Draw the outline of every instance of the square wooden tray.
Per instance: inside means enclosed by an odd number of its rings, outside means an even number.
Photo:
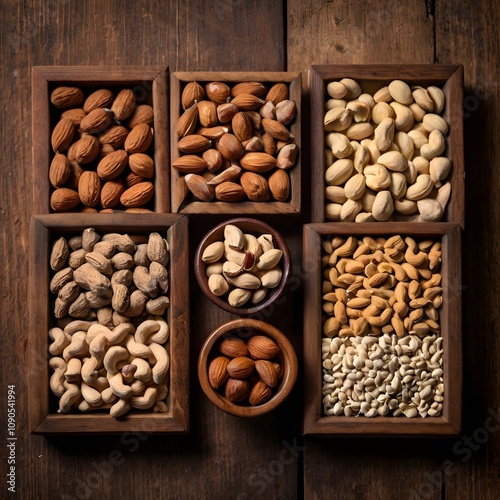
[[[291,195],[289,201],[281,202],[276,201],[262,202],[253,202],[249,201],[234,203],[215,201],[211,202],[189,201],[190,193],[185,184],[183,177],[175,168],[171,167],[171,207],[173,213],[187,213],[200,214],[204,213],[227,214],[272,214],[276,213],[289,214],[299,214],[301,210],[301,121],[302,117],[301,102],[301,73],[292,72],[176,72],[171,74],[170,86],[171,90],[170,114],[171,142],[171,162],[177,160],[180,155],[177,147],[178,139],[175,132],[182,109],[181,104],[182,91],[186,83],[193,81],[203,84],[215,81],[230,83],[253,81],[272,84],[280,82],[289,84],[289,95],[296,105],[296,116],[289,128],[294,137],[294,141],[299,147],[298,157],[293,168],[289,170],[291,185]]]
[[[322,223],[305,225],[303,236],[303,264],[306,278],[304,284],[305,309],[304,316],[304,370],[305,404],[303,429],[304,435],[334,436],[339,435],[392,435],[425,436],[454,435],[460,433],[461,419],[462,361],[461,343],[461,233],[459,224],[445,223],[424,223],[412,225],[394,222],[361,224],[353,223]],[[323,237],[331,235],[348,236],[390,236],[399,234],[415,237],[442,237],[442,272],[443,303],[440,314],[441,335],[443,339],[443,380],[445,389],[442,415],[438,417],[368,417],[325,416],[323,412],[322,379],[322,300],[321,285],[322,279],[321,256],[322,250],[321,241]]]
[[[110,88],[115,89],[132,88],[137,99],[142,103],[152,105],[154,112],[154,149],[155,175],[154,179],[155,193],[152,207],[155,212],[170,212],[170,186],[168,170],[169,154],[169,125],[167,105],[168,87],[167,78],[168,68],[161,66],[34,66],[32,70],[32,158],[33,178],[37,180],[34,186],[34,198],[33,213],[43,214],[52,212],[49,204],[52,187],[49,182],[48,171],[53,154],[50,144],[51,131],[55,123],[50,97],[52,90],[58,85],[75,85],[83,90],[93,91],[99,88]]]
[[[29,301],[30,307],[29,364],[28,380],[29,386],[29,431],[39,434],[84,433],[118,433],[126,431],[152,431],[160,433],[186,433],[189,428],[189,303],[188,268],[188,222],[186,217],[167,214],[51,214],[32,217],[30,231],[30,282]],[[170,246],[169,274],[171,283],[169,290],[170,305],[167,313],[170,332],[169,342],[170,358],[168,413],[149,413],[143,412],[129,413],[124,418],[114,419],[106,412],[99,414],[56,414],[56,405],[49,388],[48,344],[49,340],[48,333],[54,319],[50,309],[51,300],[49,288],[49,257],[53,240],[62,235],[78,235],[87,227],[93,227],[98,233],[119,232],[130,234],[148,234],[155,231],[166,236]]]
[[[451,185],[451,196],[442,219],[443,222],[455,222],[464,227],[464,167],[463,144],[463,120],[462,116],[463,100],[463,66],[459,65],[312,65],[310,73],[311,111],[312,145],[312,184],[313,188],[312,205],[312,222],[325,222],[324,210],[325,206],[325,135],[323,123],[327,96],[326,87],[329,82],[347,78],[355,79],[361,86],[368,85],[372,88],[389,84],[393,79],[400,79],[410,84],[426,86],[435,85],[442,89],[447,99],[443,116],[450,126],[450,132],[446,138],[446,156],[452,160]]]

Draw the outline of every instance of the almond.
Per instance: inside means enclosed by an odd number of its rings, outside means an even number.
[[[283,100],[276,105],[276,119],[281,123],[285,125],[291,122],[295,115],[295,102],[290,100]]]
[[[100,201],[103,208],[113,208],[117,206],[120,202],[120,198],[125,190],[125,184],[123,180],[119,179],[106,182],[102,187],[100,195]]]
[[[249,397],[249,403],[253,406],[255,406],[263,403],[269,399],[272,393],[271,388],[266,385],[261,379],[252,387]]]
[[[76,87],[70,87],[62,86],[57,88],[52,92],[50,100],[52,104],[57,108],[63,109],[64,108],[69,108],[78,106],[82,104],[84,100],[84,96],[82,91]]]
[[[81,176],[79,180],[78,188],[78,192],[81,202],[86,206],[90,207],[94,207],[98,205],[100,199],[101,183],[100,179],[97,173],[93,171],[84,171]]]
[[[66,183],[65,187],[72,189],[77,189],[78,185],[79,179],[84,170],[83,169],[77,162],[71,162],[70,160],[69,165],[70,171],[70,175]]]
[[[184,177],[186,184],[188,188],[198,200],[207,202],[212,200],[215,194],[215,191],[213,187],[208,185],[206,180],[202,176],[195,174],[190,173]]]
[[[263,149],[263,140],[256,136],[253,136],[252,138],[246,141],[242,142],[242,144],[244,147],[245,151],[252,152],[261,152]]]
[[[154,185],[150,182],[139,182],[131,187],[124,191],[120,198],[120,202],[127,208],[139,207],[144,205],[148,203],[152,198],[154,194]]]
[[[226,383],[225,394],[229,401],[234,402],[239,402],[245,399],[248,395],[250,391],[250,385],[248,381],[239,379],[229,378]]]
[[[196,82],[188,82],[184,88],[181,97],[181,101],[183,109],[190,108],[196,101],[200,101],[205,99],[205,92],[201,85]]]
[[[281,148],[278,154],[277,159],[276,166],[281,169],[286,169],[290,168],[294,165],[298,150],[297,144],[287,144]]]
[[[145,181],[145,178],[134,173],[135,172],[131,172],[129,173],[128,173],[125,179],[125,182],[127,187],[131,187],[134,185]]]
[[[62,112],[60,118],[61,119],[65,118],[70,120],[75,124],[73,125],[79,126],[82,120],[86,115],[86,112],[81,108],[71,108],[73,109],[68,109]]]
[[[224,355],[230,358],[234,358],[248,355],[248,350],[246,345],[244,341],[236,337],[229,337],[222,340],[219,347],[220,352]]]
[[[274,341],[265,336],[261,335],[256,335],[249,338],[247,343],[247,347],[250,354],[253,359],[262,359],[269,360],[273,358],[278,354],[280,350]]]
[[[267,360],[257,360],[255,363],[255,368],[259,376],[264,383],[265,384],[270,387],[276,387],[278,383],[278,372],[275,367],[273,363]]]
[[[131,115],[135,108],[135,97],[133,91],[129,89],[122,89],[119,93],[113,102],[111,107],[111,111],[113,111],[115,117],[118,121],[122,121],[126,119]]]
[[[265,98],[265,101],[271,101],[276,105],[280,102],[289,98],[289,93],[288,86],[283,83],[277,83],[271,87]]]
[[[144,104],[136,107],[134,111],[127,121],[127,126],[131,129],[140,123],[144,123],[152,125],[154,121],[154,111],[151,105]]]
[[[243,168],[252,172],[261,173],[266,172],[270,170],[276,166],[276,159],[268,153],[258,152],[250,152],[241,158],[240,164]]]
[[[263,105],[265,101],[258,97],[252,94],[239,94],[230,101],[234,104],[241,110],[246,111],[254,110],[259,107]]]
[[[262,121],[262,127],[264,128],[265,132],[275,139],[285,141],[287,141],[293,138],[288,130],[283,124],[276,120],[274,120],[263,118]]]
[[[90,134],[95,134],[103,131],[108,128],[112,121],[112,115],[103,108],[97,108],[92,111],[84,118],[82,120],[80,124],[80,129],[84,132]]]
[[[252,138],[253,132],[253,128],[252,123],[250,119],[246,113],[241,111],[236,113],[232,119],[232,127],[234,136],[241,142],[246,141]]]
[[[216,126],[212,127],[202,127],[197,130],[196,133],[205,137],[212,140],[216,140],[221,138],[225,134],[229,132],[229,128],[221,126]]]
[[[259,112],[255,111],[245,111],[246,115],[251,119],[253,126],[256,130],[260,130],[261,126],[261,122],[262,118]]]
[[[199,119],[200,123],[203,127],[211,127],[217,125],[217,107],[215,103],[211,101],[205,100],[201,100],[198,104]]]
[[[154,166],[154,160],[149,155],[142,153],[134,153],[128,157],[128,163],[131,171],[140,176],[150,179],[153,177],[155,169]]]
[[[79,164],[86,164],[92,162],[96,158],[99,153],[100,149],[98,141],[94,136],[90,135],[85,135],[77,141],[72,145],[74,160]]]
[[[252,172],[245,172],[240,179],[241,184],[244,191],[250,200],[255,201],[269,201],[269,194],[268,183],[266,179],[260,175]]]
[[[241,143],[233,134],[227,133],[222,136],[217,144],[217,148],[224,158],[230,161],[236,161],[240,158],[243,153],[244,149]]]
[[[198,118],[199,111],[197,102],[183,113],[180,117],[178,121],[176,130],[178,137],[184,137],[187,135],[192,134],[196,127]]]
[[[115,151],[115,150],[111,145],[107,144],[101,144],[100,147],[99,152],[97,156],[98,159],[102,159],[103,158],[109,154]]]
[[[272,195],[277,201],[285,201],[289,197],[290,191],[290,179],[288,173],[284,170],[278,169],[268,178],[268,185]]]
[[[216,198],[220,201],[229,202],[237,202],[242,201],[246,198],[246,194],[242,186],[233,182],[222,182],[216,186],[215,190],[215,194]]]
[[[53,149],[55,153],[61,152],[67,149],[72,141],[74,136],[75,128],[73,121],[67,118],[63,118],[58,122],[53,131],[51,137],[51,144]]]
[[[221,82],[209,82],[205,87],[206,94],[207,98],[216,103],[221,104],[226,102],[230,96],[230,89],[225,83]]]
[[[67,182],[70,176],[71,172],[69,161],[65,155],[57,153],[54,157],[51,163],[49,171],[49,179],[52,185],[57,188],[60,187]]]
[[[111,127],[98,137],[98,140],[101,145],[105,144],[109,144],[115,149],[123,147],[124,142],[127,137],[129,133],[128,129],[120,125],[116,125]]]
[[[222,166],[223,160],[221,153],[215,149],[211,148],[205,151],[204,151],[202,155],[202,159],[206,162],[208,170],[211,172],[215,172],[219,170]]]
[[[217,114],[219,122],[224,123],[231,121],[234,116],[239,110],[238,106],[233,103],[222,103],[217,108]]]
[[[234,97],[241,94],[251,94],[260,97],[264,96],[267,92],[267,88],[263,84],[259,82],[242,82],[233,86],[231,90],[231,96]]]
[[[216,390],[220,388],[228,379],[227,367],[230,361],[227,357],[223,356],[219,356],[212,360],[209,366],[208,370],[208,374],[209,382],[212,388]]]
[[[178,143],[178,149],[182,152],[188,154],[199,153],[204,151],[211,147],[212,141],[206,138],[201,135],[196,134],[192,134],[187,136],[180,139]]]
[[[276,142],[273,137],[266,133],[265,133],[260,137],[262,137],[263,147],[264,152],[272,156],[274,156],[277,151],[277,147]]]
[[[57,189],[52,193],[50,201],[51,208],[55,211],[61,212],[66,211],[72,210],[80,203],[80,199],[78,193],[74,190],[68,188],[62,187]]]
[[[227,371],[230,377],[240,379],[244,379],[250,376],[254,372],[255,362],[251,359],[247,357],[236,357],[229,362],[227,366]]]
[[[153,134],[151,128],[148,124],[144,123],[140,123],[133,128],[128,135],[125,141],[124,145],[125,149],[129,154],[138,153],[143,153],[147,151],[151,144],[153,139]]]
[[[83,108],[86,113],[89,113],[95,109],[100,108],[108,108],[111,104],[113,102],[114,96],[113,92],[108,89],[99,89],[90,94],[85,101],[83,105]]]
[[[105,156],[99,163],[97,167],[97,173],[99,177],[105,180],[110,180],[114,179],[120,175],[123,171],[127,165],[128,161],[128,157],[127,153],[123,150],[118,150]]]
[[[241,173],[242,168],[236,165],[232,165],[224,170],[209,181],[208,180],[208,184],[212,186],[216,186],[222,183],[232,181],[238,179]]]
[[[186,173],[197,173],[202,171],[207,168],[207,164],[205,160],[196,155],[184,155],[179,158],[172,163],[172,166],[181,172]]]

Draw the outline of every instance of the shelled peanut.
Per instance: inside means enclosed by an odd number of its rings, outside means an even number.
[[[93,228],[83,230],[82,235],[69,238],[60,237],[53,245],[50,257],[50,267],[55,273],[50,282],[50,291],[57,296],[54,303],[54,312],[57,326],[49,330],[51,358],[49,364],[54,371],[50,380],[51,391],[59,398],[59,409],[63,414],[72,410],[87,411],[108,409],[113,417],[121,416],[132,408],[162,412],[167,411],[165,400],[168,394],[167,377],[169,366],[168,348],[169,328],[163,316],[169,305],[167,293],[169,286],[168,269],[169,252],[168,243],[157,233],[132,238],[125,234],[107,233],[100,237]]]
[[[419,221],[438,221],[442,218],[451,193],[451,184],[448,179],[452,168],[452,161],[446,155],[446,137],[449,132],[449,125],[442,116],[445,105],[445,96],[442,90],[435,86],[411,86],[400,80],[396,80],[372,94],[364,92],[359,83],[349,77],[327,84],[327,91],[330,98],[326,103],[327,110],[324,119],[325,139],[327,147],[325,151],[325,163],[327,168],[325,174],[325,216],[328,220],[365,222],[390,220],[395,216],[404,216]]]
[[[291,185],[288,170],[294,166],[299,149],[289,128],[296,114],[295,102],[289,99],[289,89],[285,83],[277,83],[271,86],[258,82],[241,82],[230,86],[222,82],[208,82],[204,89],[198,82],[190,82],[184,87],[181,98],[183,112],[177,124],[177,147],[181,155],[171,165],[184,175],[185,184],[196,200],[208,202],[214,199],[226,202],[240,202],[246,200],[261,202],[272,200],[285,201],[290,197]]]
[[[342,238],[335,236],[323,241],[323,311],[327,316],[322,327],[325,337],[346,337],[394,333],[399,337],[409,334],[420,337],[440,331],[439,309],[443,303],[440,272],[441,258],[441,242],[428,239],[417,242],[412,238],[396,235],[389,238],[372,238],[367,236],[359,240],[355,237]]]
[[[223,339],[218,346],[216,356],[209,364],[208,373],[209,383],[214,390],[223,392],[229,401],[233,403],[243,404],[247,401],[252,406],[260,405],[269,399],[279,384],[283,374],[279,356],[280,348],[273,340],[263,335],[253,335],[246,342],[238,337],[232,336]]]
[[[59,86],[51,94],[52,111],[58,112],[58,121],[52,131],[51,143],[54,154],[49,171],[49,179],[53,189],[50,199],[51,210],[58,212],[79,211],[89,212],[122,210],[131,211],[149,211],[148,204],[155,194],[153,181],[155,170],[152,148],[153,140],[153,109],[149,104],[137,104],[133,89],[123,89],[115,94],[112,90],[103,88],[84,94],[83,90],[77,87]]]
[[[207,264],[206,271],[210,291],[218,297],[227,296],[228,303],[234,307],[242,307],[250,301],[254,305],[264,300],[269,290],[278,287],[282,277],[282,270],[279,266],[283,253],[280,249],[275,248],[272,235],[264,234],[257,236],[243,233],[236,225],[227,224],[224,229],[224,240],[214,242],[207,246],[202,254],[202,261]]]

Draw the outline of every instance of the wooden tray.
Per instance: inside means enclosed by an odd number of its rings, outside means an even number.
[[[49,143],[55,118],[51,109],[50,94],[55,87],[61,85],[75,85],[84,90],[96,90],[101,87],[118,89],[131,87],[139,102],[152,105],[154,112],[154,129],[155,193],[151,207],[156,212],[168,212],[170,208],[170,185],[168,172],[169,152],[168,148],[169,140],[167,101],[167,76],[168,68],[161,66],[34,66],[32,70],[32,133],[33,155],[32,160],[33,178],[38,180],[34,185],[34,193],[33,213],[43,214],[52,212],[49,203],[52,187],[49,182],[48,172],[53,153]]]
[[[305,404],[303,431],[305,435],[331,436],[336,435],[392,435],[425,436],[454,435],[460,433],[461,419],[462,361],[461,344],[461,233],[459,224],[445,223],[429,223],[413,224],[395,223],[338,223],[310,224],[304,226],[303,241],[303,264],[305,272],[304,295],[305,299],[304,322],[304,370]],[[438,417],[415,418],[399,417],[368,417],[325,416],[323,412],[321,343],[322,339],[322,300],[321,239],[328,235],[353,236],[389,236],[398,234],[419,237],[442,237],[442,272],[443,302],[440,314],[441,335],[443,339],[443,380],[445,389],[442,415]]]
[[[30,275],[29,302],[30,306],[29,365],[28,379],[29,387],[29,427],[31,432],[42,434],[81,433],[118,433],[126,431],[147,431],[162,433],[186,433],[189,428],[189,278],[187,218],[175,215],[145,214],[53,214],[32,217],[30,232]],[[167,401],[168,413],[131,413],[120,419],[112,418],[109,413],[93,414],[57,414],[49,387],[48,345],[49,341],[48,332],[52,325],[53,317],[50,310],[49,271],[49,259],[52,242],[61,235],[73,235],[81,233],[86,227],[93,227],[98,232],[121,232],[131,234],[148,234],[155,230],[166,236],[170,246],[169,274],[171,285],[169,289],[170,306],[167,313],[170,330],[170,383]]]
[[[312,65],[310,75],[311,102],[312,156],[311,160],[313,193],[312,200],[312,222],[325,222],[324,210],[325,204],[324,192],[325,188],[325,136],[323,122],[326,98],[326,87],[329,82],[346,78],[354,79],[363,86],[369,84],[371,88],[381,87],[398,78],[410,84],[426,86],[433,85],[441,87],[446,97],[446,104],[443,116],[449,124],[450,132],[446,138],[446,156],[452,160],[451,184],[452,188],[450,199],[441,221],[455,222],[464,227],[464,173],[462,108],[463,104],[463,65],[376,65]]]
[[[203,83],[218,81],[233,83],[249,81],[255,81],[272,84],[280,82],[288,83],[290,99],[295,101],[297,113],[289,129],[295,138],[294,142],[299,146],[299,152],[294,167],[289,170],[291,185],[291,196],[289,201],[281,202],[276,201],[264,202],[247,202],[232,203],[217,201],[210,202],[190,201],[190,193],[186,186],[182,175],[175,169],[171,167],[171,207],[173,213],[212,214],[271,214],[275,213],[298,214],[301,210],[301,121],[302,117],[301,108],[301,74],[288,72],[176,72],[171,74],[171,101],[170,105],[171,151],[171,161],[173,162],[178,159],[180,155],[177,147],[178,139],[175,132],[182,109],[181,104],[181,94],[186,83],[192,81]]]

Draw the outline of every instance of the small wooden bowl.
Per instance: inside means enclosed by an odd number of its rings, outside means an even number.
[[[218,225],[208,232],[202,240],[199,245],[196,252],[194,266],[195,274],[200,287],[209,300],[219,307],[229,312],[239,316],[246,316],[257,313],[267,307],[281,295],[288,279],[291,265],[291,257],[287,246],[282,236],[273,228],[267,224],[258,220],[249,218],[235,218],[226,221]],[[269,289],[265,299],[261,302],[250,307],[233,307],[224,299],[213,294],[208,285],[208,279],[206,273],[207,264],[202,261],[201,257],[206,247],[216,241],[223,241],[224,237],[224,227],[229,224],[237,225],[244,233],[267,234],[272,234],[274,246],[282,251],[283,255],[280,264],[282,271],[282,276],[280,284],[275,289]]]
[[[240,318],[223,324],[210,334],[204,343],[200,352],[198,362],[198,375],[201,386],[207,397],[219,408],[229,414],[242,417],[255,417],[269,413],[282,403],[288,396],[296,382],[298,367],[297,357],[293,347],[285,335],[275,327],[262,321],[246,318]],[[217,354],[216,348],[220,340],[229,336],[234,336],[247,340],[254,335],[265,335],[274,341],[280,348],[279,356],[283,369],[283,375],[279,385],[270,399],[263,403],[255,406],[233,403],[228,400],[226,396],[216,391],[211,387],[208,376],[208,367],[210,362]]]

